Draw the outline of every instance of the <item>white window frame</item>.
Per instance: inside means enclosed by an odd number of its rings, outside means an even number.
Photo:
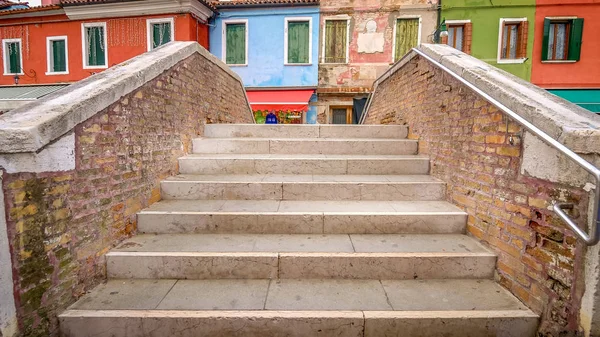
[[[175,31],[174,18],[172,17],[167,17],[169,18],[149,19],[146,20],[147,24],[147,50],[151,52],[153,45],[153,24],[168,23],[171,25],[170,34],[171,41],[175,41]]]
[[[471,22],[471,20],[469,19],[467,20],[446,20],[443,22],[447,25],[445,26],[453,25],[457,25],[455,26],[470,24]],[[463,29],[463,50],[465,46],[465,44],[464,37],[465,37],[464,33],[465,33]]]
[[[422,25],[422,16],[420,15],[400,15],[394,19],[393,35],[392,56],[392,63],[397,61],[395,58],[395,50],[397,41],[396,40],[397,24],[398,20],[405,19],[418,19],[419,26],[418,30],[417,45],[418,47],[421,43]]]
[[[222,61],[229,66],[238,67],[248,66],[249,58],[248,60],[249,34],[249,30],[248,19],[233,19],[229,20],[222,20]],[[226,28],[228,24],[245,24],[245,64],[227,64],[226,59],[227,40],[226,33]]]
[[[82,35],[82,53],[83,69],[108,69],[108,51],[107,34],[108,36],[107,27],[107,22],[94,22],[92,23],[82,23],[81,27]],[[86,29],[91,27],[102,27],[104,32],[103,36],[105,52],[105,65],[101,66],[91,66],[87,64],[88,60],[88,56],[86,42]]]
[[[285,21],[284,32],[284,65],[295,66],[301,66],[312,65],[312,42],[313,34],[312,17],[286,17],[284,21]],[[306,22],[307,20],[309,23],[309,63],[288,63],[288,27],[289,22]]]
[[[64,75],[69,74],[69,61],[68,50],[69,52],[68,45],[68,36],[50,36],[46,38],[47,42],[47,70],[46,75]],[[52,54],[51,55],[52,49],[52,41],[60,41],[65,40],[65,53],[66,71],[62,72],[56,72],[52,70],[53,63],[51,58]]]
[[[351,18],[347,14],[342,16],[336,16],[324,18],[323,22],[323,26],[322,47],[321,64],[333,64],[331,65],[340,64],[349,64],[350,40],[350,22]],[[326,27],[327,21],[346,21],[347,26],[346,49],[346,59],[344,63],[333,63],[325,62],[326,31]]]
[[[23,48],[22,39],[18,38],[13,38],[15,39],[3,39],[2,41],[3,55],[4,71],[4,75],[10,76],[15,75],[24,75],[23,70]],[[10,73],[10,69],[8,59],[8,49],[7,44],[9,43],[13,43],[15,42],[19,42],[20,50],[19,49],[20,55],[20,59],[21,71],[17,73]]]
[[[527,57],[523,58],[511,59],[501,59],[502,42],[502,38],[503,30],[502,28],[505,23],[515,23],[528,22],[527,17],[522,18],[501,18],[499,21],[498,43],[497,58],[497,64],[517,64],[524,63],[527,59]]]

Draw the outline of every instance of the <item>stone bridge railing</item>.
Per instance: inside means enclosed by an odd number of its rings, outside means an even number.
[[[203,126],[207,123],[253,123],[253,117],[240,78],[225,65],[196,43],[174,42],[121,64],[63,89],[38,101],[0,116],[0,175],[3,192],[0,197],[0,336],[11,337],[19,330],[24,336],[51,336],[57,334],[57,315],[89,289],[103,280],[105,273],[103,255],[116,244],[131,235],[136,230],[136,212],[160,199],[159,180],[178,173],[177,158],[191,151],[191,139],[203,135]]]
[[[582,229],[592,222],[593,181],[584,170],[528,132],[467,86],[413,50],[377,81],[364,122],[374,124],[405,124],[409,126],[409,138],[419,139],[419,152],[431,157],[431,174],[447,182],[447,199],[468,212],[468,232],[488,245],[498,254],[497,280],[532,309],[541,315],[540,336],[570,336],[580,332],[593,336],[600,335],[599,254],[598,246],[586,247],[552,210],[552,201],[573,203],[575,207],[570,214]],[[419,50],[540,129],[598,167],[600,148],[600,117],[527,82],[445,45],[422,45]]]

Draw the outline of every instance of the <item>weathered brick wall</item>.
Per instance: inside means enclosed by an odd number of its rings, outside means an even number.
[[[191,138],[202,135],[204,123],[253,123],[241,83],[218,66],[196,53],[133,92],[127,95],[75,128],[75,145],[76,169],[68,172],[5,174],[3,184],[9,234],[11,245],[18,313],[22,332],[26,336],[48,336],[57,334],[56,315],[104,278],[105,270],[103,255],[111,248],[136,231],[136,212],[160,199],[159,180],[178,173],[177,158],[191,151]]]
[[[576,222],[585,227],[588,196],[582,189],[557,184],[520,174],[519,169],[522,153],[522,145],[518,135],[513,137],[514,145],[509,142],[509,134],[520,133],[519,126],[511,122],[508,126],[502,112],[430,63],[417,56],[380,84],[375,94],[365,124],[408,124],[411,138],[418,139],[420,152],[431,156],[431,174],[447,182],[447,200],[463,208],[468,214],[468,232],[488,245],[498,254],[497,275],[499,282],[541,316],[540,336],[570,336],[579,331],[578,314],[583,291],[582,278],[584,247],[547,207],[552,200],[568,201],[576,205]]]

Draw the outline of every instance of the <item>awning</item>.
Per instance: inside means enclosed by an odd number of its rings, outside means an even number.
[[[289,110],[293,111],[306,112],[308,109],[308,103],[315,90],[311,89],[309,90],[274,90],[252,91],[247,91],[248,98],[253,111],[261,110],[274,111],[284,110],[285,111]]]
[[[549,92],[571,102],[595,113],[600,113],[600,89],[548,89]]]

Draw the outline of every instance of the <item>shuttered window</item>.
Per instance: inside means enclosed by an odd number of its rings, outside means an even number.
[[[289,21],[287,24],[287,63],[292,64],[306,64],[310,63],[310,21]]]
[[[544,22],[542,57],[542,61],[578,61],[580,58],[580,53],[582,40],[583,24],[583,19],[554,20],[546,18]]]
[[[22,58],[21,41],[5,41],[4,44],[5,52],[4,50],[5,73],[8,74],[17,74],[22,73],[22,67],[21,62]]]
[[[105,26],[95,25],[93,26],[86,26],[85,29],[85,42],[84,40],[86,66],[91,67],[103,67],[107,66],[106,55],[107,57],[107,52],[105,42],[106,35]]]
[[[413,48],[418,45],[419,23],[419,18],[413,19],[398,19],[396,23],[395,48],[394,55],[394,59],[397,60],[401,58]]]
[[[521,60],[526,58],[527,54],[527,45],[528,23],[526,20],[518,21],[514,19],[504,20],[506,19],[501,19],[500,34],[500,49],[498,55],[499,60]]]
[[[50,40],[48,44],[49,52],[49,67],[48,71],[51,73],[62,72],[67,72],[67,62],[66,55],[67,51],[65,39],[56,39],[54,40]]]
[[[152,49],[156,48],[169,42],[171,42],[172,27],[170,22],[163,22],[161,23],[154,23],[150,26],[152,26]]]
[[[226,26],[226,63],[232,65],[244,65],[247,63],[246,56],[246,23],[227,23]]]
[[[324,58],[324,63],[347,63],[347,54],[348,20],[325,20],[325,35]]]

